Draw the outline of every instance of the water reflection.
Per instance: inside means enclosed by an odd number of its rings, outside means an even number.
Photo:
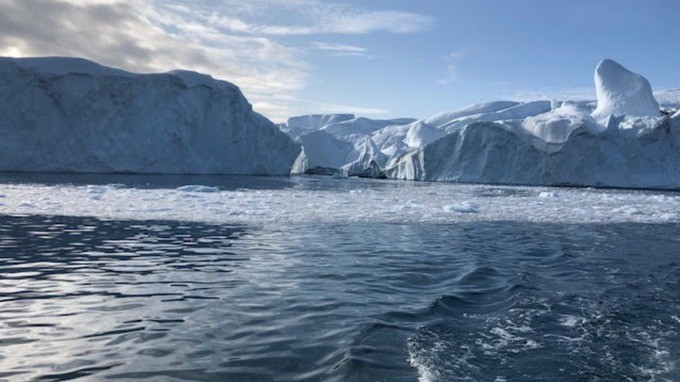
[[[174,342],[193,342],[199,339],[191,335],[195,321],[192,317],[218,299],[222,289],[245,287],[250,281],[230,273],[249,257],[229,252],[233,242],[246,231],[241,227],[208,226],[171,222],[123,222],[61,217],[18,216],[2,218],[0,226],[0,308],[2,348],[1,369],[9,375],[37,375],[46,380],[68,380],[129,363],[131,359],[172,357],[178,350]],[[166,338],[171,331],[174,337],[168,342]]]

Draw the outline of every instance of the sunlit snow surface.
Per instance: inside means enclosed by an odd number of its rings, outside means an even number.
[[[526,187],[411,182],[304,176],[288,178],[269,177],[255,178],[231,177],[148,177],[144,178],[98,177],[100,185],[92,185],[75,175],[66,183],[47,182],[39,175],[24,176],[14,175],[8,178],[0,178],[0,214],[34,214],[88,216],[110,219],[157,219],[217,223],[257,224],[274,223],[442,223],[480,221],[513,221],[567,223],[660,222],[680,222],[680,192],[667,192],[573,188]]]

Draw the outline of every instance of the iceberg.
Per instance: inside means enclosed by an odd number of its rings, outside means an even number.
[[[378,149],[371,137],[376,131],[383,131],[390,126],[398,126],[410,123],[416,120],[408,118],[381,120],[357,117],[352,114],[331,114],[327,115],[307,115],[290,118],[285,124],[278,125],[280,129],[302,145],[303,150],[293,166],[292,173],[322,174],[329,175],[336,174],[372,177],[383,177],[381,169],[384,165],[386,158]]]
[[[166,73],[138,74],[103,66],[84,59],[57,57],[41,58],[0,58],[0,166],[2,171],[53,172],[206,174],[288,174],[301,148],[268,120],[254,111],[237,86],[202,74],[181,70]]]
[[[680,152],[677,148],[680,143],[680,123],[665,121],[640,136],[627,135],[615,130],[607,130],[598,134],[583,126],[574,129],[567,140],[555,149],[549,150],[537,145],[525,136],[519,135],[500,123],[481,122],[470,125],[402,158],[385,172],[387,177],[398,179],[498,184],[640,188],[675,189],[680,187]]]
[[[472,123],[431,143],[400,157],[385,173],[389,178],[436,181],[535,185],[673,189],[680,189],[680,122],[680,114],[661,113],[648,81],[640,75],[631,72],[612,60],[603,60],[597,67],[595,74],[597,105],[595,109],[587,102],[565,102],[555,105],[550,111],[523,118]],[[667,93],[665,98],[673,100],[673,93]]]
[[[496,101],[479,104],[417,120],[400,119],[371,124],[355,117],[317,116],[313,120],[321,122],[295,137],[303,146],[302,158],[294,168],[294,172],[330,173],[412,180],[523,185],[547,185],[674,189],[680,188],[680,116],[680,90],[671,90],[652,93],[651,85],[643,76],[629,71],[613,60],[603,60],[597,66],[594,77],[597,101],[569,101],[539,100],[530,102]],[[355,129],[334,126],[359,124]],[[314,168],[325,170],[315,172]]]

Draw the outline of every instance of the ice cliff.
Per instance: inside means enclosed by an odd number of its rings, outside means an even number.
[[[303,153],[294,167],[295,172],[342,173],[346,175],[375,176],[413,180],[539,185],[561,185],[673,189],[680,189],[680,91],[659,92],[661,107],[655,98],[649,83],[643,76],[629,71],[615,61],[603,59],[595,70],[596,101],[563,102],[544,100],[529,102],[498,101],[480,104],[418,120],[380,121],[384,126],[344,116],[341,121],[323,125],[324,121],[339,118],[327,116],[315,116],[316,126],[309,123],[294,136],[303,146]],[[343,130],[331,127],[338,124],[376,127]]]
[[[178,174],[288,174],[301,148],[270,122],[254,111],[236,85],[193,72],[182,71],[154,74],[137,74],[102,66],[83,59],[51,57],[47,58],[0,58],[0,171],[173,173]]]

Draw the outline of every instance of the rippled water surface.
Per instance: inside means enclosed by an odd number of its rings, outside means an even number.
[[[680,223],[573,224],[513,221],[431,223],[347,222],[312,223],[216,224],[170,220],[111,220],[106,218],[8,214],[0,215],[0,381],[124,380],[129,381],[589,381],[680,381]]]

